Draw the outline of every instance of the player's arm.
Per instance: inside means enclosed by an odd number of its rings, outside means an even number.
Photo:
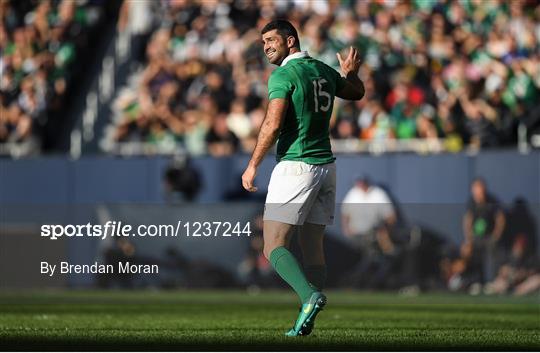
[[[345,84],[343,88],[338,92],[336,92],[336,96],[346,100],[359,100],[363,97],[365,93],[365,89],[362,81],[358,77],[356,73],[348,73],[345,79]]]
[[[336,92],[336,96],[348,100],[359,100],[365,95],[365,89],[362,81],[359,79],[358,74],[360,63],[359,54],[356,48],[351,47],[347,58],[343,59],[339,53],[336,54],[343,74],[345,75],[344,85]]]
[[[257,169],[265,155],[275,142],[278,136],[281,125],[287,111],[288,105],[288,100],[284,98],[276,98],[269,101],[267,112],[262,124],[254,151],[246,169],[242,176],[242,183],[244,188],[252,193],[258,189],[252,185],[256,175]]]

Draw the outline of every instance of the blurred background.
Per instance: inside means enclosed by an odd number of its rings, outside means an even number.
[[[269,156],[259,170],[257,194],[245,194],[239,178],[254,147],[267,102],[267,80],[273,69],[263,56],[259,29],[274,18],[287,18],[299,30],[301,48],[339,71],[336,55],[352,45],[360,49],[363,61],[359,75],[366,85],[366,95],[359,103],[336,100],[330,130],[338,169],[336,224],[328,229],[326,244],[330,287],[399,291],[404,294],[439,290],[483,294],[528,294],[540,291],[537,229],[540,219],[540,7],[535,0],[446,0],[419,0],[335,1],[331,0],[221,1],[65,0],[0,1],[0,252],[1,287],[201,288],[230,287],[254,289],[282,286],[261,253],[262,243],[260,214],[274,158]],[[208,220],[251,221],[253,234],[249,238],[101,240],[74,238],[53,242],[38,237],[41,224],[83,224],[120,220],[133,224],[174,224],[179,220]],[[37,270],[46,257],[80,263],[129,261],[161,264],[160,276],[75,276],[45,278]]]

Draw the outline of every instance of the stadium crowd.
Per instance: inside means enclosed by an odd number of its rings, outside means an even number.
[[[259,29],[273,17],[287,18],[299,29],[301,48],[338,70],[337,53],[352,45],[358,47],[364,58],[360,75],[366,86],[367,96],[357,103],[338,100],[331,125],[333,138],[370,141],[420,139],[444,141],[445,150],[457,151],[467,146],[478,148],[506,145],[516,142],[518,124],[523,123],[531,131],[538,127],[540,119],[540,6],[536,1],[520,0],[508,2],[500,0],[436,1],[284,1],[166,1],[150,4],[127,0],[125,7],[153,7],[154,19],[149,19],[151,30],[145,35],[136,36],[144,45],[143,65],[132,85],[119,96],[115,106],[116,115],[110,137],[114,141],[143,141],[157,144],[179,142],[193,155],[208,153],[219,156],[253,148],[258,128],[264,116],[266,101],[266,82],[272,69],[262,54]]]
[[[39,151],[44,128],[50,118],[59,118],[58,113],[66,106],[65,97],[74,77],[76,62],[81,49],[88,49],[88,31],[103,15],[101,9],[90,1],[53,0],[31,1],[0,1],[0,77],[0,144],[9,142],[27,146],[27,152]]]

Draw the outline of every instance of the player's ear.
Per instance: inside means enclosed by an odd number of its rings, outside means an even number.
[[[288,48],[292,48],[296,46],[297,46],[296,40],[294,36],[288,36],[287,39],[287,46]]]

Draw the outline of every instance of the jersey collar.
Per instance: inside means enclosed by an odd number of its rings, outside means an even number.
[[[307,51],[301,51],[289,55],[283,60],[280,66],[285,66],[289,61],[293,59],[297,59],[302,58],[309,57],[309,55]]]

